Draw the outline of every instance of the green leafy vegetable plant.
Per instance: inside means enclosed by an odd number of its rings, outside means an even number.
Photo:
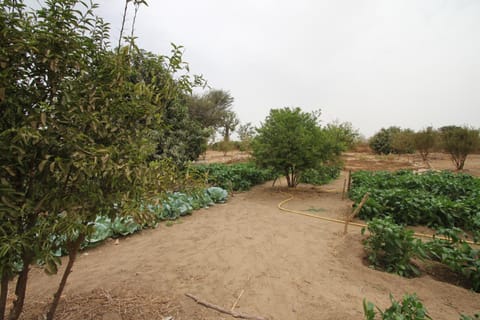
[[[409,277],[419,275],[420,271],[411,261],[414,258],[424,258],[425,254],[423,250],[421,241],[413,237],[414,232],[403,228],[402,226],[395,224],[391,217],[387,217],[383,219],[375,218],[369,222],[367,228],[370,233],[369,237],[364,242],[364,247],[367,252],[369,261],[373,267],[381,269],[391,273],[395,273],[405,277]],[[366,230],[363,228],[362,233]]]
[[[388,172],[371,172],[363,171],[355,172],[352,176],[352,186],[350,192],[350,197],[357,205],[365,193],[370,192],[370,197],[359,213],[359,217],[368,220],[375,217],[390,216],[398,223],[412,225],[425,225],[433,227],[458,227],[471,232],[475,238],[480,235],[480,179],[464,174],[457,174],[449,172],[429,172],[421,174],[417,174],[411,171],[403,170],[392,173]]]
[[[379,311],[380,315],[380,319],[385,320],[421,320],[432,319],[428,314],[427,310],[422,303],[415,293],[413,294],[406,294],[401,301],[396,301],[390,293],[391,306],[383,311],[372,303],[366,301],[366,299],[363,300],[363,305],[365,320],[375,320],[376,316],[375,308]]]

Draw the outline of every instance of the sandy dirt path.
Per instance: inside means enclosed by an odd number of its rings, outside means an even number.
[[[454,285],[438,281],[428,275],[413,279],[407,279],[367,268],[363,261],[364,254],[359,229],[351,227],[347,235],[343,236],[343,225],[281,212],[276,205],[287,197],[285,187],[273,188],[269,183],[255,188],[248,192],[236,194],[225,204],[197,211],[169,228],[163,225],[120,240],[117,246],[113,240],[81,254],[69,279],[65,295],[59,308],[58,319],[162,319],[170,315],[175,319],[230,319],[234,318],[200,306],[184,295],[190,293],[215,304],[230,308],[240,293],[244,291],[235,310],[272,319],[363,319],[362,300],[366,298],[381,307],[389,305],[389,292],[399,299],[404,293],[418,293],[434,319],[459,319],[459,313],[471,314],[480,311],[480,294]],[[341,200],[342,177],[331,184],[320,188],[302,186],[294,192],[295,198],[284,206],[297,210],[340,218],[351,209],[350,201]],[[59,276],[46,276],[40,269],[33,269],[29,289],[29,298],[24,319],[37,319],[59,280]]]

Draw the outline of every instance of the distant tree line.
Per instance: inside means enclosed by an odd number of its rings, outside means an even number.
[[[369,139],[369,145],[373,152],[380,154],[401,154],[419,152],[424,161],[428,161],[429,154],[436,151],[449,153],[454,164],[457,170],[462,170],[468,155],[472,153],[480,151],[480,131],[471,127],[450,125],[436,129],[429,127],[416,132],[410,129],[404,129],[394,126],[387,128],[383,128]]]

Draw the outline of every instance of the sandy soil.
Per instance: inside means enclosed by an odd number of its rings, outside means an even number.
[[[286,188],[278,184],[274,189],[269,182],[248,192],[235,194],[226,204],[198,211],[170,227],[163,225],[120,240],[116,244],[113,240],[81,254],[69,279],[66,291],[58,311],[58,319],[167,319],[171,315],[175,320],[186,319],[234,319],[199,305],[184,295],[190,293],[210,302],[230,309],[239,295],[243,292],[235,310],[272,319],[363,319],[362,300],[366,298],[381,307],[389,306],[389,292],[399,299],[404,293],[418,293],[434,319],[459,319],[459,313],[471,314],[480,311],[480,295],[459,286],[439,281],[433,276],[427,274],[418,278],[410,279],[370,269],[364,262],[364,255],[359,228],[350,227],[347,235],[343,236],[343,225],[283,212],[277,208],[278,203],[288,197]],[[301,186],[292,194],[296,197],[284,206],[308,213],[341,218],[351,210],[351,202],[341,199],[344,174],[337,181],[323,187]],[[28,299],[23,319],[39,319],[59,280],[59,276],[46,276],[41,269],[33,269],[28,292]],[[347,167],[360,166],[378,168],[365,155],[351,155],[351,161],[346,161]],[[431,161],[433,168],[452,167],[448,157]],[[467,166],[467,170],[478,172],[480,168],[479,156]],[[397,159],[406,166],[415,167],[408,159]]]

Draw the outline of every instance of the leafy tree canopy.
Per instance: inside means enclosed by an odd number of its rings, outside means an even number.
[[[272,109],[262,126],[257,130],[258,134],[254,139],[252,143],[253,155],[258,165],[262,167],[271,168],[277,172],[286,176],[289,187],[295,187],[299,182],[300,175],[307,169],[312,168],[317,168],[329,161],[335,160],[340,153],[342,149],[341,143],[331,134],[320,126],[319,121],[320,112],[305,113],[299,108],[284,108],[282,109]]]
[[[480,146],[480,139],[479,130],[467,127],[448,126],[440,128],[443,149],[452,156],[451,158],[455,165],[457,170],[462,170],[468,155],[477,150]]]

